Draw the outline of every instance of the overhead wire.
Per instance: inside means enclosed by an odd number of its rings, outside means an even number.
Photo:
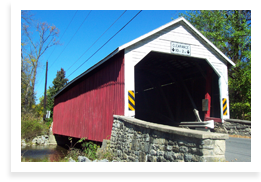
[[[50,67],[51,68],[58,59],[69,44],[77,33],[84,23],[90,14],[91,12],[90,10],[89,12],[81,24],[78,28],[77,30],[70,40],[62,51],[56,59],[52,64]]]
[[[90,59],[100,50],[113,38],[127,26],[130,22],[140,14],[142,10],[141,10],[130,20],[118,31],[109,39],[97,50],[86,60],[78,67],[68,76],[65,78],[68,78],[77,70]]]
[[[123,15],[126,11],[126,9],[115,21],[111,24],[109,28],[107,28],[107,29],[93,44],[79,57],[66,71],[66,72],[70,70],[70,67],[71,69],[73,65],[79,60],[80,60],[81,57],[86,54],[86,53],[99,39],[113,26]]]
[[[142,10],[141,10],[134,16],[133,16],[131,20],[130,20],[119,30],[109,39],[97,50],[87,59],[78,67],[68,76],[65,78],[68,78],[76,71],[84,64],[89,60],[98,52],[112,39],[120,32],[134,19],[140,14]],[[102,35],[118,20],[126,11],[124,11],[124,13],[109,27]],[[87,51],[85,51],[86,53],[89,49],[88,47]],[[97,39],[100,39],[101,35],[100,37]],[[95,42],[96,43],[98,40],[95,41]],[[88,18],[89,13],[87,16]],[[92,47],[94,45],[93,43]],[[82,54],[81,58],[83,56]]]
[[[59,40],[60,41],[61,41],[65,33],[69,27],[71,23],[76,15],[78,11],[79,10],[77,10],[71,20],[63,34]],[[55,46],[52,52],[48,58],[47,60],[49,60],[49,59],[56,48],[58,46]]]
[[[67,30],[75,17],[78,11],[79,10],[77,10],[69,23],[66,28],[63,34],[59,40],[60,41],[61,41]],[[50,55],[49,56],[47,60],[49,60],[49,59],[55,50],[57,46],[54,46],[54,48]],[[39,86],[40,84],[43,80],[43,77],[39,83]]]
[[[56,59],[48,69],[50,69],[58,59],[69,44],[77,33],[84,23],[90,14],[91,12],[90,10],[89,12],[86,16],[84,20],[83,20],[81,24],[78,28],[77,30],[72,37],[65,47]],[[74,16],[69,24],[71,23],[77,12],[74,14]],[[70,26],[67,26],[66,31],[67,29],[67,28]]]

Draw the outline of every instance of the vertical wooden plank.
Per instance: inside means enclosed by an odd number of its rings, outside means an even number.
[[[112,58],[89,74],[85,76],[80,80],[76,81],[73,85],[55,98],[56,105],[54,109],[55,113],[54,114],[55,126],[61,125],[61,127],[57,128],[56,132],[64,135],[79,138],[86,137],[90,140],[103,142],[101,141],[110,135],[113,121],[113,114],[124,114],[124,64],[123,66],[124,56],[122,51],[120,54]]]

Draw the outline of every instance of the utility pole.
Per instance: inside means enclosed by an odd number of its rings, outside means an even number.
[[[46,94],[47,80],[48,65],[48,59],[46,62],[46,71],[45,80],[45,84],[44,99],[44,110],[43,121],[45,121],[46,115]]]

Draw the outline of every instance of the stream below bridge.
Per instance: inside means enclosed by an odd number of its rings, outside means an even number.
[[[21,156],[25,159],[26,163],[27,161],[34,162],[39,162],[44,160],[54,162],[59,160],[60,159],[65,157],[67,153],[67,149],[57,145],[34,145],[32,146],[22,146],[21,149]]]

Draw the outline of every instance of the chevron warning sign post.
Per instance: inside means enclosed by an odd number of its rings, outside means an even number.
[[[227,115],[227,99],[225,98],[222,99],[223,105],[223,115]]]
[[[134,91],[130,90],[128,92],[128,106],[129,110],[134,111],[135,111],[135,96]]]

